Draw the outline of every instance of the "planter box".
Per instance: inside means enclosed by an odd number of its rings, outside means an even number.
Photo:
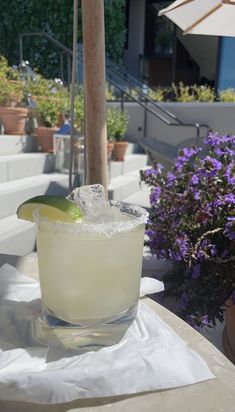
[[[219,103],[158,103],[161,107],[167,110],[186,123],[201,123],[206,124],[212,129],[220,134],[235,133],[235,124],[234,120],[235,110],[235,103]],[[146,136],[148,137],[157,139],[173,145],[179,145],[182,141],[196,137],[196,128],[192,127],[176,126],[171,126],[164,124],[165,123],[147,111],[146,116]],[[128,129],[126,135],[127,138],[135,138],[137,141],[144,137],[145,109],[136,103],[132,102],[124,102],[124,109],[128,111],[129,119]],[[109,102],[107,106],[112,106],[121,107],[120,102]],[[169,117],[159,110],[159,115],[166,117],[167,121],[171,121]],[[205,128],[201,130],[203,134],[207,133]]]

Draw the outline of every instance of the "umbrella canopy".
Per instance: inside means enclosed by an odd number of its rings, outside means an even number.
[[[213,35],[216,36],[226,36],[235,37],[235,0],[177,0],[168,7],[159,11],[159,16],[166,16],[173,22],[183,30],[183,34]]]

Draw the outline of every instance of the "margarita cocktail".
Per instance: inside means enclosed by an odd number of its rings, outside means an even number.
[[[37,223],[37,246],[42,302],[49,314],[72,324],[86,326],[108,322],[121,318],[129,313],[134,313],[138,301],[142,263],[144,232],[144,211],[140,208],[121,203],[111,205],[102,216],[102,222],[80,222],[75,224],[54,222],[41,218],[36,219]],[[115,212],[112,216],[112,208],[115,208]]]
[[[104,189],[100,184],[91,186],[84,186],[75,190],[67,199],[54,196],[39,196],[28,200],[19,207],[17,213],[19,218],[36,222],[37,234],[37,248],[43,317],[49,328],[94,328],[89,330],[88,335],[96,335],[95,328],[100,328],[104,325],[129,323],[135,317],[139,295],[143,251],[144,231],[148,214],[143,208],[122,202],[108,202],[105,197]],[[62,335],[69,334],[63,330]]]

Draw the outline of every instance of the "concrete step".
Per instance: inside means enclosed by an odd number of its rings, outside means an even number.
[[[133,171],[142,169],[146,167],[148,160],[148,156],[144,154],[130,154],[125,157],[124,162],[120,161],[111,161],[109,164],[109,178],[112,179],[125,174],[130,173]]]
[[[125,198],[124,201],[126,202],[140,206],[148,210],[149,208],[150,210],[150,202],[149,198],[150,194],[150,188],[144,188],[137,191],[131,195]]]
[[[35,250],[36,243],[36,239],[35,224],[18,219],[16,215],[12,215],[0,220],[0,253],[7,254],[11,254],[19,256],[23,256]]]
[[[0,183],[0,219],[10,216],[15,214],[18,207],[21,203],[31,197],[38,195],[45,194],[64,195],[68,194],[68,174],[49,173],[51,174],[44,174],[13,181],[8,182]]]
[[[139,182],[140,180],[137,172],[134,172],[119,176],[111,180],[108,187],[108,195],[109,199],[114,200],[123,200],[127,197],[138,191],[139,187]]]
[[[7,155],[23,153],[28,152],[33,152],[37,151],[37,147],[36,138],[35,136],[7,135],[0,135],[0,155]]]
[[[55,168],[55,157],[53,154],[41,153],[21,153],[23,154],[4,155],[0,157],[0,183],[24,178],[39,175],[43,173],[50,173],[54,172]]]
[[[141,153],[143,154],[144,152],[142,148],[139,144],[135,142],[129,141],[129,142],[126,152],[126,156],[130,155],[131,154],[141,154]]]

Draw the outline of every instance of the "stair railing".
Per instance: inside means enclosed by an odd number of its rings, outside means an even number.
[[[143,91],[143,84],[127,73],[117,65],[111,64],[110,60],[106,67],[106,73],[107,81],[123,94],[141,106],[145,109],[145,123],[146,121],[146,113],[147,111],[167,125],[171,126],[192,127],[196,129],[196,138],[200,137],[201,128],[205,128],[209,131],[209,125],[195,122],[186,123],[179,119],[178,119],[176,115],[170,112],[152,99],[145,93]],[[65,53],[70,59],[72,56],[72,51],[46,32],[29,32],[20,34],[19,39],[20,62],[23,62],[23,37],[28,36],[40,36],[47,39]],[[78,48],[78,52],[77,56],[79,62],[83,64],[83,53],[81,48]],[[137,92],[138,96],[136,99],[128,90],[134,90]],[[165,118],[164,115],[158,113],[149,106],[148,103],[156,109],[166,115]],[[121,80],[122,86],[112,79],[115,78]],[[172,121],[167,120],[166,116],[172,120]],[[146,132],[146,123],[144,128]]]

